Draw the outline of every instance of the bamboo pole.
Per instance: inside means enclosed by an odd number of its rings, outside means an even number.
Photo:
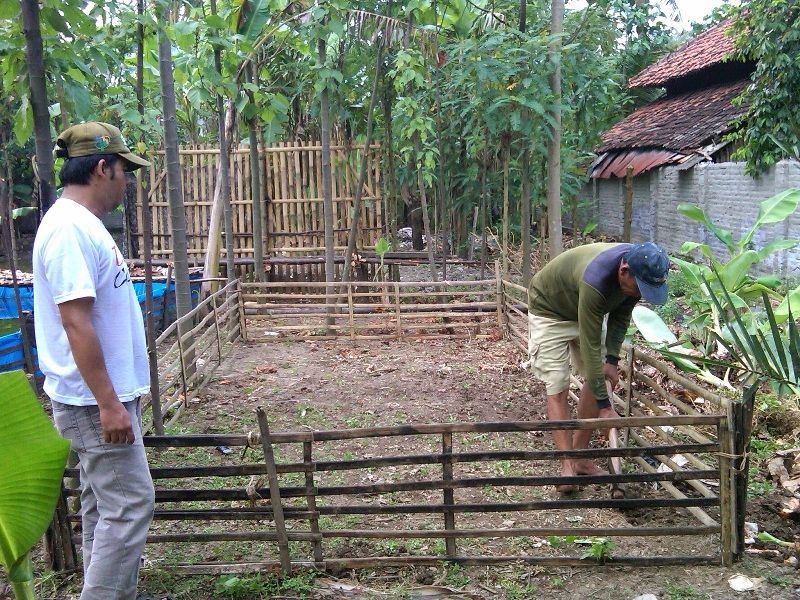
[[[311,533],[316,535],[320,535],[319,521],[317,516],[316,499],[316,489],[314,481],[313,466],[313,457],[312,455],[313,445],[311,441],[303,442],[303,462],[305,469],[305,493],[308,511],[313,515],[309,517],[309,522]],[[324,558],[322,545],[319,538],[314,540],[313,545],[313,554],[315,563],[321,568]]]
[[[258,407],[256,412],[260,430],[262,447],[269,480],[269,492],[274,518],[278,541],[281,567],[284,576],[290,576],[292,569],[288,545],[288,539],[285,524],[281,496],[269,427],[265,411],[262,407]]]
[[[442,464],[443,483],[452,483],[453,477],[453,464],[450,458],[453,452],[453,448],[452,433],[445,431],[442,435],[442,454],[444,457]],[[454,537],[446,537],[446,552],[449,558],[457,555],[456,541]],[[450,530],[455,530],[455,514],[451,511],[444,512],[444,521],[445,529]],[[455,505],[453,487],[444,487],[443,496],[443,501],[445,505]]]

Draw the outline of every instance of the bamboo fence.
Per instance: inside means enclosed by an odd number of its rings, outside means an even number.
[[[748,443],[752,403],[726,402],[639,349],[628,348],[622,363],[624,392],[612,396],[620,418],[553,421],[408,424],[403,426],[271,432],[266,414],[259,408],[257,432],[145,437],[145,444],[159,458],[150,470],[157,485],[155,524],[148,543],[262,543],[253,554],[242,553],[241,560],[169,566],[188,573],[226,573],[278,568],[286,573],[299,566],[327,569],[436,564],[440,559],[466,564],[598,565],[731,564],[743,555]],[[180,339],[175,336],[177,325],[163,333],[158,342],[168,349],[159,363],[167,409],[185,406],[188,389],[202,384],[224,356],[224,347],[243,337],[253,342],[320,332],[320,338],[397,339],[428,337],[496,337],[499,329],[524,351],[528,329],[525,289],[498,276],[493,280],[430,283],[354,282],[330,292],[324,283],[229,284],[193,311],[194,327]],[[498,540],[535,536],[599,536],[626,539],[703,537],[704,554],[649,552],[644,540],[632,554],[591,559],[555,554],[546,547],[540,552],[476,553],[468,540]],[[508,520],[475,526],[473,516],[524,515],[538,511],[659,509],[686,511],[687,525],[652,523],[625,527],[574,525],[531,527]],[[531,489],[571,483],[624,485],[649,483],[659,486],[645,497],[504,500],[464,499],[465,490]],[[555,430],[602,429],[611,427],[621,431],[621,446],[563,451],[537,448],[536,437],[497,447],[476,449],[470,435],[514,436]],[[610,475],[567,477],[546,474],[546,467],[524,476],[469,471],[476,465],[521,464],[552,464],[564,457],[625,460],[625,469]],[[56,569],[76,568],[76,539],[70,532],[79,518],[68,499],[80,495],[71,485],[79,470],[67,469],[64,488],[49,535]],[[360,558],[336,552],[337,540],[443,540],[441,552],[391,556],[376,550]],[[238,462],[211,452],[221,464],[186,464],[198,448],[243,448]],[[332,458],[327,445],[357,440],[358,454],[335,453]],[[187,351],[210,358],[192,373],[184,362]],[[383,452],[380,443],[388,438],[404,438],[403,451]],[[334,519],[367,515],[358,529]],[[350,481],[322,481],[325,476],[350,473]],[[397,500],[401,494],[429,494],[423,499]],[[574,378],[570,396],[576,401],[579,381]],[[411,440],[425,440],[425,450],[419,452]],[[171,464],[166,458],[169,448],[178,454]],[[256,335],[262,327],[272,335]]]
[[[145,446],[159,449],[162,460],[167,448],[237,447],[262,449],[263,461],[232,465],[188,466],[184,464],[150,469],[157,486],[155,523],[181,522],[168,533],[152,532],[147,543],[271,542],[272,559],[220,564],[172,564],[169,568],[194,573],[216,573],[277,568],[288,574],[296,565],[327,569],[435,563],[443,559],[464,564],[494,564],[508,562],[559,566],[703,564],[730,563],[734,517],[725,482],[730,479],[730,465],[724,454],[726,443],[682,443],[574,450],[472,450],[458,437],[476,433],[508,434],[617,427],[639,432],[655,426],[699,426],[714,429],[722,441],[729,434],[727,417],[718,415],[624,417],[612,419],[483,423],[447,423],[321,431],[270,432],[265,412],[258,410],[259,430],[245,434],[161,436],[145,437]],[[708,537],[720,540],[704,554],[646,554],[611,556],[598,560],[542,554],[470,555],[468,539],[522,538],[532,536],[603,536],[615,538]],[[554,476],[461,476],[460,472],[477,463],[557,461],[563,457],[586,458],[626,457],[633,460],[677,454],[715,458],[709,467],[671,470],[640,469],[622,474],[572,477]],[[671,494],[642,498],[541,499],[520,501],[459,501],[454,494],[458,490],[516,487],[534,488],[564,484],[658,483],[664,487],[700,479],[720,482],[720,494],[675,496]],[[489,526],[471,527],[458,524],[478,515],[516,515],[523,521],[525,512],[598,509],[619,510],[658,508],[686,509],[699,518],[697,524],[658,526]],[[314,459],[319,445],[344,440],[422,437],[439,440],[440,451],[328,460]],[[326,550],[326,541],[338,540],[445,540],[443,555],[430,555],[347,557]],[[380,472],[380,483],[323,486],[316,483],[323,473]],[[431,478],[392,477],[393,468],[403,465],[441,466],[440,474]],[[418,491],[432,492],[440,500],[427,502],[372,502],[368,499]],[[358,529],[329,526],[334,516],[370,515],[369,525]],[[79,516],[63,509],[57,520],[66,532]],[[281,483],[281,479],[294,474],[302,477],[303,485]],[[68,506],[67,498],[79,495],[78,489],[65,488],[62,507]],[[225,486],[226,477],[241,482],[243,476],[250,476],[250,483]],[[303,460],[277,460],[277,456],[301,455]],[[426,518],[425,526],[410,526],[412,519]],[[163,483],[180,480],[180,487],[166,487]],[[77,477],[78,469],[68,469],[66,477]],[[207,523],[193,532],[191,523]],[[719,521],[705,511],[713,509]],[[76,535],[69,543],[81,543]],[[299,447],[295,452],[285,446]]]
[[[192,393],[197,394],[210,379],[216,369],[230,352],[237,340],[244,338],[240,285],[239,280],[234,280],[210,295],[187,314],[174,322],[163,331],[156,340],[158,356],[159,387],[165,426],[174,424],[186,406]],[[151,400],[149,395],[144,397],[142,407],[145,414]],[[153,426],[153,422],[145,422],[142,429],[148,433]],[[188,327],[181,336],[177,332],[188,322]]]
[[[263,189],[266,206],[262,211],[265,257],[278,256],[321,255],[324,250],[324,232],[321,184],[321,145],[317,142],[280,142],[260,149]],[[183,146],[179,152],[187,222],[187,249],[190,260],[201,260],[205,255],[219,159],[219,149],[209,145]],[[248,148],[239,148],[230,153],[231,196],[235,258],[253,258],[251,165]],[[335,251],[344,252],[351,219],[351,208],[357,176],[356,170],[365,147],[357,146],[332,145],[332,156]],[[163,150],[149,156],[152,163],[148,193],[152,212],[153,259],[168,258],[172,255],[172,245]],[[380,181],[379,146],[373,144],[370,148],[369,162],[361,211],[359,248],[372,248],[384,230],[384,212]],[[142,206],[137,204],[138,223],[142,222]],[[136,232],[141,248],[143,243],[142,232]]]
[[[242,283],[242,295],[247,323],[254,339],[274,339],[281,336],[312,336],[316,339],[348,338],[352,340],[388,339],[469,338],[476,339],[497,337],[502,308],[497,301],[497,281],[493,279],[472,281],[412,282],[375,281],[371,282],[351,282],[329,286],[323,282]],[[258,329],[264,332],[260,337],[254,332]]]

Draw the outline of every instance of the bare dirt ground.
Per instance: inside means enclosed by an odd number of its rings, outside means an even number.
[[[346,342],[308,340],[239,345],[217,371],[211,383],[189,406],[170,433],[245,433],[258,430],[254,408],[265,407],[272,431],[321,430],[431,422],[535,420],[545,418],[543,385],[519,368],[520,354],[504,341]],[[216,542],[200,544],[171,543],[147,545],[140,586],[150,600],[219,598],[493,598],[513,600],[546,596],[562,598],[632,599],[648,592],[661,600],[749,598],[800,598],[800,579],[794,569],[752,556],[730,569],[715,566],[635,568],[610,567],[544,568],[517,563],[503,566],[461,567],[444,563],[430,567],[391,567],[321,574],[300,580],[295,590],[268,591],[259,577],[243,577],[235,589],[223,589],[224,576],[183,576],[170,571],[169,563],[251,561],[277,558],[277,547],[269,542]],[[485,514],[458,514],[458,528],[488,527],[651,526],[690,525],[697,522],[683,510],[669,508],[628,510],[571,509]],[[440,452],[440,436],[416,436],[315,444],[315,461]],[[458,540],[460,555],[580,556],[588,547],[566,541],[554,546],[546,539],[520,537],[501,540]],[[325,557],[432,555],[445,553],[443,540],[324,540]],[[704,555],[717,553],[718,537],[614,538],[611,555]],[[441,478],[438,464],[315,473],[316,486],[347,485]],[[256,463],[263,457],[256,449],[226,453],[226,449],[202,448],[164,451],[150,456],[153,466]],[[442,528],[442,515],[345,515],[324,517],[324,528]],[[552,448],[549,436],[527,434],[454,434],[454,451]],[[455,477],[535,475],[558,474],[554,462],[501,461],[455,465]],[[456,502],[516,502],[559,497],[552,488],[509,487],[456,489]],[[319,502],[358,504],[442,503],[441,491],[327,497]],[[77,599],[80,581],[76,575],[65,579],[42,573],[41,598]],[[151,534],[221,530],[215,523],[186,523],[154,522]],[[757,580],[758,590],[735,594],[727,580],[738,572]],[[278,462],[302,460],[299,447],[279,447]],[[608,498],[609,489],[586,485],[579,498]],[[631,491],[639,497],[665,497],[663,492],[641,483]],[[249,484],[247,478],[223,478],[211,485],[240,488]],[[291,542],[293,557],[311,557],[310,543]],[[281,485],[302,485],[302,474],[282,475]],[[188,487],[186,480],[159,481],[157,488]],[[306,531],[308,521],[288,521],[288,527]],[[258,529],[258,521],[238,527]],[[198,505],[186,502],[173,508]]]
[[[245,432],[257,430],[255,407],[264,406],[273,432],[311,429],[315,430],[454,421],[536,420],[546,417],[542,384],[519,368],[520,354],[506,342],[483,341],[365,342],[360,343],[308,341],[239,346],[217,372],[213,381],[179,420],[179,432]],[[422,597],[437,585],[460,591],[462,597],[497,598],[532,598],[548,592],[566,598],[633,598],[647,592],[666,599],[755,597],[760,598],[800,597],[800,582],[795,571],[773,562],[749,557],[732,570],[716,567],[602,568],[543,568],[526,566],[393,568],[335,573],[334,577],[355,587],[346,597]],[[681,509],[660,508],[625,511],[594,509],[457,515],[458,527],[635,526],[689,525],[697,522]],[[324,443],[315,448],[316,461],[439,451],[441,442],[438,435]],[[186,544],[149,546],[147,559],[153,563],[194,560],[249,560],[277,557],[276,548],[267,544],[220,543],[188,548]],[[615,538],[612,555],[703,555],[717,552],[718,538],[712,537]],[[578,557],[587,547],[567,543],[554,547],[542,538],[515,538],[504,540],[458,540],[460,555],[503,554]],[[325,557],[443,553],[443,541],[324,541]],[[439,467],[425,465],[315,474],[315,485],[348,485],[439,478]],[[456,434],[453,451],[552,447],[549,436],[526,434]],[[327,528],[441,528],[441,515],[379,516],[345,515],[327,518]],[[455,477],[558,474],[555,462],[504,462],[457,464]],[[514,502],[558,497],[552,488],[505,487],[456,490],[456,502]],[[441,492],[405,492],[330,500],[334,503],[389,504],[441,502]],[[744,594],[732,592],[726,580],[738,571],[760,580],[758,590]],[[165,589],[156,569],[145,570],[144,587],[153,592],[172,592],[172,598],[182,597],[173,583]],[[663,497],[664,493],[642,483],[632,491],[638,496]],[[580,498],[608,497],[608,489],[587,485]],[[301,460],[297,446],[279,451],[279,461]],[[310,556],[310,544],[295,543],[292,550],[300,556]],[[210,460],[219,465],[219,451],[193,451],[194,462],[205,462],[198,452],[216,453]],[[332,597],[330,588],[320,582],[315,597]],[[233,465],[243,461],[237,452],[222,458]],[[174,525],[160,523],[157,532],[177,531]],[[308,522],[298,521],[288,524],[304,530]],[[256,462],[259,457],[251,455],[243,462]],[[300,479],[281,483],[301,485]]]

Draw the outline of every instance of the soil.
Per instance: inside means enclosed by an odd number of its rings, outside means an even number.
[[[264,406],[273,432],[455,421],[503,421],[544,419],[544,386],[519,367],[519,352],[504,341],[363,342],[353,346],[350,342],[278,340],[272,344],[241,344],[217,371],[211,384],[195,399],[179,421],[179,432],[245,432],[257,430],[254,408]],[[609,568],[543,568],[520,565],[485,567],[392,568],[336,573],[336,577],[364,590],[362,598],[394,594],[431,584],[469,592],[461,597],[500,598],[532,598],[548,592],[567,598],[632,598],[650,592],[661,598],[731,598],[745,596],[731,591],[727,579],[738,571],[758,579],[760,586],[750,597],[767,598],[800,597],[800,580],[797,571],[782,564],[783,555],[769,560],[751,555],[732,569],[709,567]],[[691,525],[697,521],[681,509],[660,508],[623,511],[600,509],[457,515],[458,527],[635,526]],[[315,444],[315,461],[439,451],[439,436],[411,436]],[[253,560],[252,550],[276,556],[274,546],[236,543],[197,545],[148,545],[146,560],[152,565],[193,560]],[[700,555],[713,553],[719,542],[715,536],[701,537],[615,538],[612,555]],[[579,556],[587,547],[568,543],[552,546],[546,539],[516,538],[501,540],[458,540],[461,554]],[[325,557],[345,557],[441,553],[435,541],[417,540],[391,542],[325,540]],[[357,471],[316,473],[317,486],[362,484],[438,478],[438,470],[421,465]],[[526,434],[456,434],[453,451],[552,447],[549,436]],[[382,516],[328,516],[327,528],[441,528],[441,515]],[[456,489],[456,502],[502,502],[558,498],[552,488],[507,487]],[[456,464],[456,477],[558,474],[556,463],[501,462]],[[773,497],[752,500],[750,520],[783,539],[796,539],[798,528],[776,516]],[[330,497],[329,503],[370,504],[441,502],[440,492],[405,492],[392,494]],[[194,462],[242,463],[238,452],[225,456],[212,449],[205,456],[191,455]],[[663,497],[663,492],[643,484],[630,488],[633,496]],[[287,446],[278,453],[280,462],[302,460],[299,448]],[[609,490],[596,486],[585,486],[580,498],[607,498]],[[159,593],[159,578],[149,575],[157,569],[146,569],[144,587]],[[153,533],[180,531],[172,523],[156,523]],[[310,554],[310,544],[295,543],[291,551]],[[321,583],[315,597],[335,597]],[[282,484],[302,485],[301,480],[282,480]],[[256,462],[257,451],[243,462]],[[163,461],[174,464],[175,456]]]
[[[210,384],[188,406],[171,433],[245,433],[258,430],[254,408],[264,406],[273,432],[313,429],[318,430],[433,422],[537,420],[545,417],[543,385],[520,368],[519,351],[504,341],[347,342],[278,340],[265,344],[240,344],[216,372]],[[779,557],[767,554],[749,555],[732,569],[713,566],[640,568],[625,567],[543,568],[521,564],[464,568],[442,564],[436,567],[368,569],[321,574],[309,598],[536,598],[545,594],[560,598],[633,599],[648,592],[660,599],[727,598],[800,598],[800,576]],[[155,544],[147,546],[140,587],[153,598],[218,598],[219,577],[177,576],[169,570],[169,564],[193,562],[248,561],[278,557],[275,545],[264,542],[223,542],[200,544]],[[518,513],[458,514],[458,527],[645,526],[693,525],[697,521],[682,510],[662,508],[645,510],[575,509]],[[326,460],[438,452],[442,441],[438,436],[411,436],[314,444],[314,460]],[[530,537],[499,540],[458,540],[461,555],[497,555],[580,556],[587,546],[566,542],[552,546],[548,540]],[[649,538],[615,538],[611,555],[702,555],[714,553],[719,541],[715,536]],[[325,558],[443,553],[442,541],[325,540]],[[439,478],[439,468],[419,465],[314,474],[317,487]],[[241,452],[211,448],[170,450],[151,455],[153,465],[236,464],[259,462],[261,455],[254,448],[243,458]],[[454,434],[454,451],[553,447],[549,436],[529,434]],[[441,515],[381,516],[328,516],[325,528],[441,528]],[[502,461],[494,463],[457,463],[455,477],[501,476],[558,474],[556,463]],[[559,497],[552,488],[509,487],[457,489],[456,502],[512,502]],[[797,524],[780,520],[774,509],[778,500],[772,496],[751,501],[749,519],[782,539],[797,539]],[[441,491],[326,497],[326,503],[357,504],[439,503]],[[79,577],[59,578],[45,576],[40,598],[77,599]],[[163,521],[154,523],[151,533],[220,530],[216,523],[177,524]],[[755,579],[760,587],[751,593],[734,593],[727,582],[737,571]],[[278,462],[302,460],[301,447],[279,447]],[[585,486],[579,498],[608,498],[609,490],[598,486]],[[628,488],[636,496],[663,497],[663,492],[645,484]],[[244,488],[249,478],[226,478],[213,485]],[[309,556],[310,543],[292,542],[293,556]],[[191,487],[191,480],[161,480],[157,487]],[[303,486],[301,475],[282,475],[281,485]],[[288,521],[288,527],[307,528],[306,521]],[[351,586],[347,596],[331,587]],[[238,598],[270,597],[254,592]],[[775,550],[756,543],[755,550]],[[286,501],[301,507],[304,499]],[[241,527],[259,527],[256,521]]]

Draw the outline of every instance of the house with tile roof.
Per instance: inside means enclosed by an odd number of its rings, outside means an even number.
[[[604,133],[597,160],[592,165],[590,177],[603,179],[625,176],[627,166],[633,166],[633,176],[662,166],[673,164],[689,168],[704,160],[723,161],[729,158],[731,149],[722,136],[730,131],[732,122],[744,112],[746,108],[732,104],[748,83],[754,64],[727,60],[733,48],[733,39],[725,34],[730,22],[725,21],[698,35],[630,79],[629,88],[665,88],[664,97],[639,108]]]
[[[706,242],[724,256],[726,251],[703,226],[687,219],[677,212],[678,203],[691,203],[702,206],[712,221],[733,232],[735,237],[749,228],[757,217],[759,202],[790,187],[800,187],[800,163],[794,159],[781,161],[756,179],[744,173],[744,163],[730,161],[736,146],[725,138],[746,108],[733,102],[750,83],[755,64],[728,59],[733,47],[733,39],[725,34],[730,23],[726,21],[704,31],[631,78],[627,84],[632,88],[659,88],[665,91],[660,98],[637,109],[606,131],[589,170],[590,180],[579,195],[579,204],[585,207],[584,221],[598,222],[597,232],[621,238],[623,230],[623,202],[627,169],[631,167],[633,197],[631,227],[631,241],[654,240],[672,252],[678,252],[683,242],[689,240]],[[764,270],[800,278],[800,250],[796,249],[774,255],[771,263],[760,265]],[[792,215],[786,222],[761,229],[755,243],[759,247],[775,237],[800,238],[800,215]]]

